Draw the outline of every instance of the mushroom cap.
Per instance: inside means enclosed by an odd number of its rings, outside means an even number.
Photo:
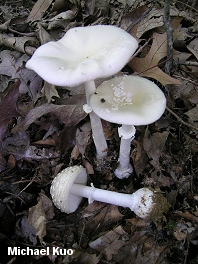
[[[71,187],[74,183],[79,184],[86,185],[87,183],[87,174],[85,168],[81,166],[74,166],[68,167],[64,169],[59,173],[57,175],[52,182],[50,190],[50,192],[53,202],[57,208],[61,210],[61,211],[69,214],[70,213],[74,212],[78,207],[83,197],[74,195],[70,193],[70,189]]]
[[[96,89],[96,93],[93,94],[90,99],[90,104],[94,112],[101,118],[110,122],[125,125],[146,125],[154,122],[161,117],[164,112],[166,105],[166,99],[163,93],[157,85],[147,79],[141,77],[135,76],[122,76],[107,81],[103,83]]]
[[[45,80],[52,84],[60,86],[69,86],[71,87],[95,79],[108,77],[120,71],[126,64],[139,45],[138,44],[137,40],[128,33],[121,29],[115,26],[105,25],[95,25],[97,26],[78,27],[68,30],[64,36],[58,42],[51,41],[39,47],[35,52],[30,60],[26,64],[26,68],[33,70]]]

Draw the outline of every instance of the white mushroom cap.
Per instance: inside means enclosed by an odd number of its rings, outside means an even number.
[[[60,86],[74,86],[94,79],[108,77],[115,74],[123,68],[129,60],[131,56],[138,47],[138,41],[128,33],[118,27],[107,25],[97,25],[95,26],[79,27],[73,28],[67,31],[63,38],[56,42],[49,42],[41,46],[37,49],[32,57],[26,64],[26,68],[33,70],[45,80],[52,84]]]
[[[101,118],[110,122],[125,125],[146,125],[154,122],[160,118],[164,111],[166,106],[166,99],[163,93],[157,85],[147,79],[141,77],[135,76],[122,76],[107,81],[102,84],[96,89],[96,93],[91,96],[90,101],[91,106],[94,112]]]
[[[77,166],[68,167],[57,174],[57,175],[52,182],[51,188],[50,189],[50,193],[52,197],[53,202],[57,208],[66,213],[71,213],[75,211],[78,207],[83,197],[74,195],[70,193],[71,186],[75,183],[77,184],[86,185],[87,183],[87,174],[85,168],[81,166]]]

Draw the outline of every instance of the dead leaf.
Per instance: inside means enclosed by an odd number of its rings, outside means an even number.
[[[81,126],[82,127],[77,128],[76,135],[76,143],[78,147],[79,151],[83,156],[85,152],[85,150],[91,137],[92,132],[91,131],[91,127],[90,122],[86,122],[86,123]]]
[[[137,176],[141,175],[140,174],[145,168],[148,162],[148,157],[143,147],[142,143],[136,140],[133,140],[133,144],[136,146],[134,150],[132,151],[131,156],[133,161],[133,165],[135,169]]]
[[[45,96],[47,98],[47,102],[50,103],[52,99],[53,96],[58,97],[59,97],[59,95],[56,88],[55,87],[55,86],[46,82],[44,82],[44,85],[41,91]]]
[[[23,132],[18,132],[13,135],[9,137],[6,137],[2,142],[2,151],[5,155],[9,155],[11,154],[15,156],[16,160],[19,160],[23,158],[27,159],[42,160],[42,159],[59,157],[61,155],[56,152],[50,149],[44,148],[36,148],[35,146],[31,146],[30,144],[30,140],[29,136],[26,132],[22,133]]]
[[[179,241],[183,241],[186,240],[186,239],[189,235],[190,234],[194,231],[195,231],[196,228],[192,226],[188,226],[187,224],[181,223],[177,223],[177,225],[175,226],[173,234],[175,238]]]
[[[90,164],[86,159],[82,158],[84,166],[85,166],[87,174],[89,175],[93,174],[92,175],[94,174],[94,170],[93,165]]]
[[[70,127],[74,126],[80,122],[81,120],[85,118],[87,114],[83,111],[82,106],[76,105],[57,105],[48,103],[40,106],[38,106],[28,112],[27,116],[26,116],[24,121],[13,128],[12,132],[15,133],[21,131],[19,132],[24,132],[29,126],[31,124],[34,122],[43,115],[49,113],[53,113],[58,118],[60,122],[65,123],[66,127]]]
[[[189,212],[187,211],[183,212],[179,211],[175,212],[182,217],[191,221],[194,222],[198,223],[198,217],[197,217]]]
[[[67,3],[63,0],[55,0],[55,1],[52,8],[52,12],[57,11],[63,9],[67,6]]]
[[[86,218],[86,222],[87,228],[86,233],[93,232],[90,230],[95,230],[101,226],[105,226],[110,225],[119,221],[123,218],[123,216],[119,211],[117,206],[113,205],[106,205],[106,204],[94,201],[94,202],[90,204],[81,212],[82,214],[82,218]]]
[[[52,3],[54,1],[52,0],[38,0],[33,7],[33,8],[30,13],[27,19],[27,22],[33,21],[40,20],[43,16]]]
[[[95,240],[89,243],[89,247],[103,253],[108,261],[109,261],[112,259],[112,255],[117,254],[118,254],[118,250],[125,245],[127,240],[128,240],[128,235],[123,229],[121,226],[119,226],[110,231],[103,236],[102,236]]]
[[[19,52],[23,53],[27,53],[28,49],[27,51],[25,48],[27,44],[31,46],[36,48],[39,44],[37,38],[33,37],[24,37],[26,36],[20,37],[10,37],[9,35],[5,34],[0,34],[0,45],[3,45],[11,49],[13,49]],[[33,53],[34,52],[30,53],[28,52],[29,55],[32,55]]]
[[[48,42],[53,41],[55,40],[50,36],[50,35],[43,27],[40,22],[39,24],[38,22],[38,33],[41,46],[42,45]]]
[[[21,236],[25,237],[27,240],[27,242],[31,241],[33,245],[36,245],[37,244],[37,240],[34,227],[29,223],[27,216],[24,216],[23,218],[16,223],[17,232],[21,232]]]
[[[196,58],[198,61],[198,40],[196,37],[194,40],[189,43],[189,45],[187,45],[187,48]]]
[[[143,145],[144,149],[147,153],[148,156],[153,159],[149,162],[156,168],[159,168],[159,159],[161,155],[167,139],[169,132],[165,131],[161,133],[157,132],[152,135],[151,136],[147,127],[143,140]]]
[[[9,89],[7,94],[6,95],[2,100],[0,103],[0,114],[1,112],[0,119],[0,141],[2,141],[6,130],[9,124],[12,120],[12,118],[14,118],[18,117],[18,114],[16,110],[16,102],[18,98],[20,81],[18,80],[7,89]]]
[[[51,220],[54,216],[55,215],[54,211],[54,207],[51,199],[50,199],[45,195],[44,191],[41,191],[40,195],[39,193],[39,196],[42,202],[42,204],[45,214],[47,220]]]
[[[157,80],[165,86],[167,84],[181,84],[181,82],[180,81],[176,79],[171,77],[162,71],[158,66],[159,61],[163,58],[166,57],[167,45],[167,38],[166,33],[162,34],[154,33],[153,36],[153,42],[150,50],[146,57],[142,58],[138,58],[136,57],[132,59],[133,60],[129,62],[129,66],[133,69],[132,70],[138,73],[138,75],[153,78]]]
[[[136,36],[137,28],[138,28],[138,24],[136,24],[136,22],[148,9],[148,7],[144,5],[145,6],[140,6],[136,8],[132,11],[128,13],[124,16],[123,16],[121,20],[120,27],[126,31],[130,31],[130,34],[133,34],[131,35]]]
[[[19,79],[20,81],[19,93],[28,93],[30,97],[34,100],[37,94],[41,87],[42,83],[42,79],[33,71],[31,71],[25,68],[24,65],[29,58],[30,57],[25,54],[21,55],[22,54],[16,51],[4,50],[0,53],[1,64],[0,65],[0,74],[9,76],[13,79]]]
[[[185,115],[187,115],[190,119],[190,120],[194,121],[198,121],[198,104],[197,106],[193,108],[186,112],[185,111]]]
[[[163,17],[164,11],[163,9],[153,8],[149,13],[149,14],[144,17],[141,17],[142,15],[138,18],[141,18],[138,24],[134,27],[130,33],[138,38],[139,38],[146,32],[152,29],[161,27],[164,23]],[[189,16],[189,13],[184,11],[181,11],[176,8],[172,6],[170,10],[170,14],[171,18],[174,17],[172,18],[178,17],[183,19],[185,17],[186,20],[190,21],[195,22],[195,20]]]
[[[30,224],[35,230],[35,234],[38,236],[41,243],[43,242],[43,238],[46,234],[46,220],[45,211],[43,205],[42,199],[40,197],[37,205],[33,206],[34,207],[29,208],[28,220]]]
[[[72,164],[72,159],[75,159],[73,160],[77,159],[80,153],[77,145],[75,145],[72,151],[70,156],[71,162]]]
[[[50,30],[51,30],[58,27],[63,28],[65,29],[69,24],[74,17],[75,17],[75,13],[70,10],[66,10],[68,11],[63,12],[52,18],[46,21],[44,19],[44,23],[48,22],[47,23],[47,29]]]

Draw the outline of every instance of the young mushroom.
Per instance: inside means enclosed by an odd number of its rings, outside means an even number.
[[[118,133],[121,138],[119,158],[119,164],[114,173],[119,179],[128,178],[133,170],[132,166],[130,163],[130,157],[131,141],[133,140],[136,131],[134,125],[147,125],[154,122],[161,117],[164,112],[166,105],[166,99],[163,93],[157,85],[147,79],[136,76],[122,76],[107,81],[103,83],[97,88],[95,93],[90,97],[90,103],[93,110],[99,117],[113,123],[121,124],[122,126],[118,128]]]
[[[153,191],[148,188],[144,188],[140,189],[132,194],[117,193],[112,191],[104,190],[96,188],[92,185],[91,187],[85,186],[87,181],[87,174],[85,168],[81,166],[73,166],[65,169],[60,172],[54,179],[51,186],[50,191],[52,198],[53,202],[57,208],[66,213],[71,213],[75,211],[78,207],[83,197],[88,198],[88,202],[92,203],[94,200],[119,206],[128,207],[132,211],[139,217],[141,218],[153,220],[161,216],[164,212],[168,210],[168,204],[165,198],[161,193]]]
[[[67,31],[63,38],[56,42],[49,42],[41,46],[37,49],[32,57],[26,64],[26,68],[33,70],[45,80],[50,83],[59,86],[65,86],[72,87],[84,83],[85,87],[87,103],[83,108],[85,112],[89,113],[93,137],[96,149],[96,155],[99,160],[105,157],[107,153],[107,144],[104,135],[100,118],[93,112],[90,103],[90,97],[95,91],[95,79],[108,77],[119,72],[126,64],[132,55],[138,47],[138,43],[135,38],[123,30],[115,26],[105,25],[97,25],[95,26],[79,27],[73,28]]]

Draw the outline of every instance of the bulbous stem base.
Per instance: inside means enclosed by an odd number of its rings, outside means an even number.
[[[133,172],[133,168],[131,164],[129,162],[127,170],[126,168],[122,169],[122,165],[121,167],[119,163],[119,165],[115,171],[114,172],[115,176],[120,179],[128,178]]]

